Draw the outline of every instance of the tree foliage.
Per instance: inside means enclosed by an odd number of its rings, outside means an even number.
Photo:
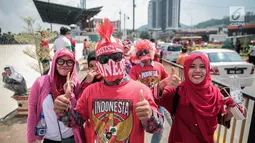
[[[142,31],[140,34],[140,38],[143,39],[151,39],[151,36],[148,31]]]
[[[26,27],[24,27],[24,28],[26,32],[21,33],[17,35],[15,35],[15,40],[22,44],[31,44],[35,45],[35,49],[29,48],[25,49],[23,52],[27,55],[33,58],[38,61],[38,65],[37,66],[33,65],[32,68],[36,71],[42,74],[43,71],[42,70],[40,60],[43,57],[41,56],[46,57],[45,54],[49,54],[50,53],[45,52],[45,48],[44,50],[42,46],[41,48],[41,39],[42,27],[39,25],[36,31],[34,27],[35,21],[33,18],[29,17],[22,17],[20,18],[26,23]],[[49,41],[56,38],[57,37],[57,33],[53,33],[45,31],[44,32],[45,34],[44,39],[45,41]]]
[[[122,34],[124,34],[120,31],[118,31],[116,36],[118,36],[116,37],[121,39],[122,38]]]

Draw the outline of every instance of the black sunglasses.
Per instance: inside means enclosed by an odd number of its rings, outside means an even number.
[[[74,65],[75,62],[72,60],[63,60],[65,59],[58,58],[56,61],[58,65],[64,66],[63,65],[65,64],[70,67]]]
[[[145,55],[150,53],[150,51],[148,50],[141,50],[137,52],[137,56],[143,56],[145,53]]]
[[[7,67],[3,69],[6,71],[7,70],[11,70],[9,69],[11,68]]]
[[[97,57],[97,61],[98,60],[100,64],[104,64],[108,63],[109,59],[111,59],[116,62],[117,62],[121,61],[123,57],[123,53],[113,53],[115,54],[107,55],[101,55]]]

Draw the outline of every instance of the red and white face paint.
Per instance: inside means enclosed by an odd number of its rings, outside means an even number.
[[[97,64],[99,73],[101,74],[106,81],[112,82],[118,79],[122,79],[124,77],[125,73],[125,61],[124,57],[121,61],[117,62],[116,62],[111,59],[109,59],[108,63],[104,64],[100,64],[98,61]]]
[[[149,54],[147,55],[141,56],[140,59],[141,62],[145,63],[151,60],[151,58]]]

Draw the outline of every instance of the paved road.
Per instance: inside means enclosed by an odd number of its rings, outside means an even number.
[[[27,143],[26,138],[26,117],[24,116],[20,116],[11,119],[6,122],[2,123],[0,123],[0,142],[3,143]],[[162,139],[161,143],[167,143],[168,135],[170,129],[166,122],[165,125],[165,130],[164,135]],[[151,138],[151,134],[146,134],[145,137],[145,143],[150,143]]]

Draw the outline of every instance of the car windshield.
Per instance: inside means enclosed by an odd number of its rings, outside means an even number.
[[[237,53],[233,52],[220,52],[216,53],[208,53],[208,55],[210,62],[242,62],[243,60]]]
[[[167,47],[167,51],[181,51],[182,50],[182,46],[177,45],[179,46],[171,46],[173,45]]]

